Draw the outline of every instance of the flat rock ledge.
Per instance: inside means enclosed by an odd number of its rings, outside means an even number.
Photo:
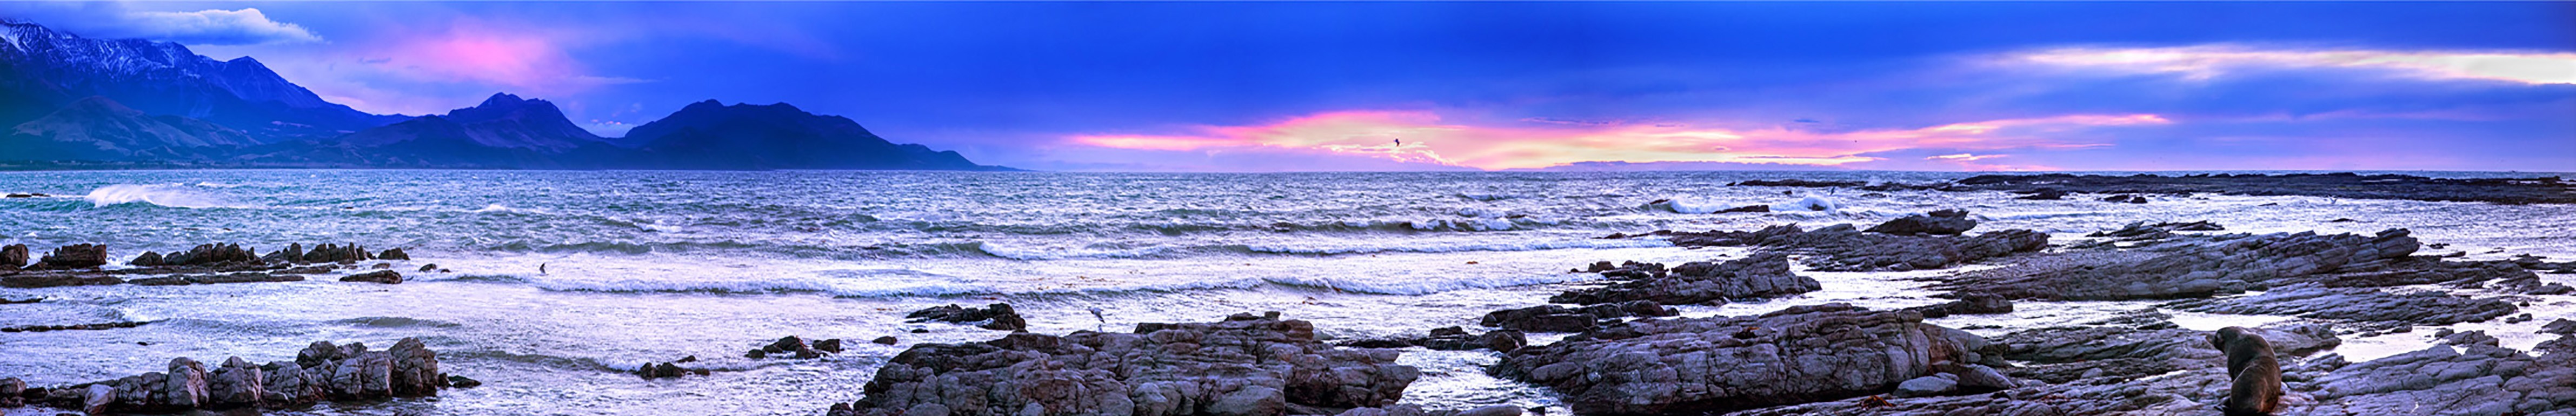
[[[1734,416],[1861,415],[2059,416],[2064,415],[2218,415],[2213,406],[2224,398],[2231,383],[2225,371],[2225,356],[2204,340],[2209,332],[2176,328],[2160,314],[2143,312],[2114,322],[2025,330],[1993,339],[2000,344],[2012,344],[2005,356],[2025,365],[2005,372],[2042,381],[1988,394],[1923,397],[1875,396],[1730,412]],[[2292,324],[2255,329],[2273,343],[2282,365],[2286,408],[2278,416],[2402,415],[2576,416],[2576,337],[2564,336],[2541,344],[2530,353],[2495,346],[2494,338],[2471,332],[2455,334],[2441,345],[2361,363],[2350,363],[2328,350],[2341,343],[2319,324]]]
[[[93,415],[132,413],[180,413],[202,410],[297,408],[328,400],[379,400],[388,398],[437,396],[439,389],[449,387],[451,378],[439,372],[437,355],[417,339],[405,338],[384,350],[370,350],[361,343],[338,345],[319,341],[299,352],[296,361],[256,365],[234,356],[213,367],[185,357],[170,360],[167,372],[151,372],[119,379],[48,388],[27,388],[15,378],[0,379],[0,387],[12,401],[80,411]]]
[[[1516,350],[1488,370],[1496,376],[1545,386],[1559,392],[1575,413],[1589,415],[1703,414],[1891,393],[1910,380],[1929,377],[1949,380],[1956,394],[2017,387],[2023,382],[1999,374],[2002,347],[1967,332],[1924,323],[1919,312],[1872,310],[1841,304],[1794,307],[1760,316],[1639,320],[1575,335],[1560,342]]]
[[[1977,235],[1901,235],[1863,231],[1850,224],[1839,224],[1805,231],[1795,225],[1778,225],[1751,231],[1678,232],[1667,230],[1635,235],[1615,234],[1603,238],[1667,237],[1676,246],[1753,246],[1766,250],[1814,256],[1806,261],[1814,271],[1902,271],[1940,269],[2011,254],[2037,251],[2047,246],[2048,234],[2019,229],[1990,232]],[[1896,227],[1883,223],[1879,228]],[[1890,222],[1906,222],[1907,218]]]
[[[2428,256],[2410,256],[2420,245],[2407,229],[2384,230],[2374,235],[2297,233],[2176,236],[2130,249],[2077,250],[2028,256],[2009,266],[1963,273],[1933,287],[1964,293],[1989,293],[2013,298],[2063,301],[2197,298],[2302,283],[2331,287],[2383,287],[2430,284],[2462,288],[2487,288],[2537,294],[2558,289],[2539,280],[2537,275],[2510,261],[2456,262]]]
[[[864,397],[855,402],[832,405],[828,416],[963,415],[1108,415],[1173,416],[1182,415],[1265,416],[1288,414],[1338,414],[1350,409],[1391,406],[1420,374],[1415,367],[1395,364],[1399,350],[1333,347],[1316,340],[1312,324],[1301,320],[1280,320],[1275,312],[1265,315],[1238,314],[1215,323],[1139,324],[1134,333],[1077,332],[1061,336],[1017,332],[992,341],[956,344],[918,343],[889,361],[864,388]]]

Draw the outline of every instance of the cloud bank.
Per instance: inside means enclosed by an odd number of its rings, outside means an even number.
[[[189,45],[236,45],[318,43],[325,40],[300,25],[272,20],[258,8],[244,8],[236,10],[210,9],[194,11],[155,11],[135,10],[120,2],[85,2],[81,3],[21,3],[0,9],[0,13],[10,17],[39,21],[57,28],[93,38],[135,38],[177,42]]]

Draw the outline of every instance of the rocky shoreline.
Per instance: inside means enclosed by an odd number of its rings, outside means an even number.
[[[405,338],[382,350],[371,350],[360,342],[341,345],[317,341],[298,353],[295,361],[256,365],[235,356],[213,366],[184,357],[170,359],[166,372],[149,372],[112,380],[51,387],[30,387],[16,378],[0,378],[0,406],[38,405],[80,411],[91,415],[303,408],[327,401],[359,401],[436,396],[442,388],[479,386],[473,379],[440,373],[437,355],[417,339]]]
[[[130,284],[148,286],[280,282],[303,281],[308,276],[346,270],[374,269],[345,276],[340,281],[398,284],[403,281],[400,273],[390,270],[391,263],[359,264],[371,260],[410,260],[409,254],[399,247],[372,253],[355,244],[321,244],[308,251],[300,242],[264,255],[258,255],[255,250],[235,244],[206,244],[164,255],[150,250],[126,262],[127,268],[105,269],[109,262],[104,244],[77,244],[62,246],[30,262],[28,246],[13,244],[0,247],[0,288],[33,288]],[[438,272],[434,265],[426,265],[420,272]],[[147,276],[129,278],[118,276]]]
[[[1601,261],[1569,272],[1601,274],[1603,280],[1567,285],[1544,305],[1495,310],[1478,319],[1481,330],[1449,326],[1388,338],[1326,339],[1307,321],[1247,312],[1201,323],[1143,323],[1126,332],[1033,333],[1021,311],[1008,304],[935,306],[904,315],[910,323],[946,323],[994,331],[989,341],[912,343],[877,369],[855,399],[815,410],[831,416],[1049,415],[1157,415],[1514,416],[1543,409],[1405,404],[1405,391],[1425,373],[1398,360],[1416,348],[1491,355],[1487,376],[1546,389],[1576,414],[1941,415],[2213,414],[2234,381],[2212,332],[2185,328],[2164,311],[2294,317],[2244,330],[2267,341],[2279,364],[2287,415],[2359,414],[2576,416],[2576,321],[2525,312],[2534,297],[2576,293],[2538,276],[2572,267],[2535,258],[2469,262],[2432,254],[2405,228],[2363,234],[2231,233],[2211,222],[2140,223],[2054,246],[2046,233],[2015,229],[1975,233],[1975,215],[1945,209],[1877,224],[1615,234],[1604,238],[1660,238],[1681,246],[1745,247],[1743,256],[1673,264]],[[236,357],[213,367],[181,357],[162,372],[76,385],[31,388],[0,378],[0,405],[34,404],[100,414],[293,407],[325,401],[427,396],[471,381],[438,373],[436,354],[406,338],[386,351],[316,342],[291,363],[253,365]],[[210,244],[171,254],[145,253],[124,269],[104,270],[104,247],[65,245],[29,265],[22,245],[0,251],[0,282],[11,288],[95,284],[214,284],[303,279],[300,275],[363,269],[362,260],[409,257],[398,249],[372,253],[353,245],[295,246],[260,256],[246,247]],[[1949,303],[1876,309],[1840,303],[1793,306],[1751,316],[1685,316],[1679,309],[1807,296],[1828,286],[1801,271],[1924,271],[1979,266],[1923,279]],[[2503,347],[2493,333],[2443,330],[2437,346],[2355,363],[2336,351],[2348,339],[2411,331],[2413,327],[2543,319],[2554,338],[2526,351]],[[1944,316],[2012,313],[2021,302],[2132,301],[2156,306],[2110,318],[1980,335],[1926,321]],[[812,360],[840,354],[845,342],[789,336],[745,352],[748,360]],[[711,375],[693,356],[631,370],[646,379]],[[374,269],[341,280],[401,283],[400,273]],[[74,325],[10,330],[105,329]]]
[[[2576,183],[2569,183],[2556,176],[2512,179],[2451,179],[2392,174],[2364,175],[2353,173],[2304,174],[2199,174],[2172,176],[2145,174],[2119,176],[2052,173],[2048,174],[1990,174],[1930,184],[1876,183],[1855,181],[1772,180],[1741,181],[1734,185],[1815,188],[1847,188],[1870,191],[1927,190],[1960,192],[1973,191],[1998,191],[2028,195],[2023,199],[2046,200],[2064,199],[2068,193],[2107,194],[2106,202],[2151,203],[2143,194],[2171,198],[2203,193],[2260,196],[2313,196],[2358,199],[2387,199],[2518,204],[2576,204]]]

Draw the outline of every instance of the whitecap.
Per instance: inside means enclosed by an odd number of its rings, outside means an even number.
[[[191,188],[172,184],[153,184],[147,185],[127,184],[105,186],[89,192],[84,198],[96,207],[103,207],[133,203],[145,203],[159,206],[179,208],[245,208],[249,206],[233,204],[218,197],[197,192]]]

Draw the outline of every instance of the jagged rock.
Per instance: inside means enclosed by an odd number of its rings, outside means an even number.
[[[257,254],[236,244],[203,244],[184,252],[173,253],[163,257],[160,266],[194,266],[228,264],[245,264],[262,262]]]
[[[391,248],[383,251],[374,257],[377,259],[392,260],[412,260],[402,248]]]
[[[1139,324],[1135,334],[1082,331],[1061,337],[1017,332],[988,342],[956,344],[919,343],[887,362],[865,388],[866,396],[853,403],[835,405],[827,414],[875,416],[934,414],[987,415],[1032,413],[1161,416],[1194,415],[1279,415],[1299,408],[1298,414],[1333,414],[1350,408],[1392,405],[1420,374],[1413,367],[1394,364],[1399,350],[1334,348],[1315,340],[1313,326],[1302,320],[1279,320],[1274,315],[1239,314],[1217,323]]]
[[[791,356],[797,359],[810,359],[822,357],[827,352],[809,344],[800,337],[788,336],[775,341],[760,348],[752,350],[746,353],[746,358],[765,358],[773,356]],[[840,351],[841,343],[838,339],[826,340],[831,348],[831,352],[836,353]]]
[[[1675,267],[1670,272],[1643,279],[1615,283],[1604,287],[1569,290],[1549,298],[1551,303],[1601,304],[1637,301],[1641,300],[1670,305],[1721,303],[1729,299],[1766,298],[1815,291],[1822,285],[1814,279],[1790,273],[1786,255],[1767,252],[1720,263],[1694,262]],[[1653,269],[1663,269],[1658,263]]]
[[[355,274],[343,277],[339,281],[350,282],[369,282],[387,284],[399,284],[403,282],[402,276],[396,272],[388,270],[380,270],[363,273]]]
[[[843,341],[839,339],[827,339],[825,340],[816,342],[812,344],[814,349],[820,351],[828,353],[839,353],[844,351],[843,346]]]
[[[344,246],[329,244],[322,244],[304,253],[302,257],[302,262],[311,263],[330,263],[364,261],[372,259],[371,255],[363,247],[352,244]]]
[[[264,390],[265,379],[260,368],[238,357],[229,357],[208,376],[207,383],[207,390],[210,408],[225,408],[254,406],[258,405],[266,394]]]
[[[412,397],[435,396],[438,388],[446,385],[446,381],[439,369],[439,363],[435,353],[427,348],[424,343],[414,338],[403,338],[386,350],[392,361],[388,393],[395,397]]]
[[[2496,415],[2506,414],[2555,415],[2576,414],[2576,368],[2568,361],[2576,361],[2576,351],[2552,350],[2544,343],[2545,356],[2533,357],[2523,352],[2482,343],[2472,343],[2458,347],[2440,346],[2335,368],[2310,383],[2300,383],[2318,403],[2300,410],[2310,414],[2424,415],[2477,414]]]
[[[1976,221],[1968,218],[1965,210],[1945,209],[1923,214],[1912,215],[1883,223],[1865,230],[1869,232],[1897,235],[1957,235],[1974,228]]]
[[[1598,321],[1634,316],[1645,317],[1676,316],[1679,312],[1646,299],[1615,303],[1601,304],[1578,308],[1570,308],[1554,305],[1542,305],[1532,307],[1491,312],[1481,319],[1480,324],[1491,327],[1501,327],[1520,331],[1541,332],[1578,332],[1595,328]]]
[[[0,270],[17,269],[27,265],[29,258],[29,250],[24,244],[11,244],[4,246],[0,246]]]
[[[1026,330],[1026,324],[1022,317],[1006,303],[994,303],[983,309],[961,307],[955,304],[929,308],[913,312],[907,315],[908,322],[916,323],[933,321],[955,323],[986,322],[978,326],[987,329],[1019,332]]]
[[[59,247],[36,263],[28,268],[46,270],[82,269],[95,268],[107,264],[108,258],[106,254],[105,246],[93,244],[75,244]]]
[[[300,243],[291,243],[288,247],[272,253],[261,258],[263,262],[284,264],[287,263],[305,263],[304,257],[305,253],[303,247]]]
[[[1867,395],[1890,390],[1907,380],[1942,372],[2003,363],[1993,355],[2002,348],[1967,332],[1921,323],[1921,314],[1905,311],[1874,311],[1842,304],[1793,307],[1761,316],[1642,320],[1575,335],[1553,344],[1520,348],[1491,369],[1497,376],[1539,384],[1559,391],[1576,414],[1627,415],[1719,412]]]

